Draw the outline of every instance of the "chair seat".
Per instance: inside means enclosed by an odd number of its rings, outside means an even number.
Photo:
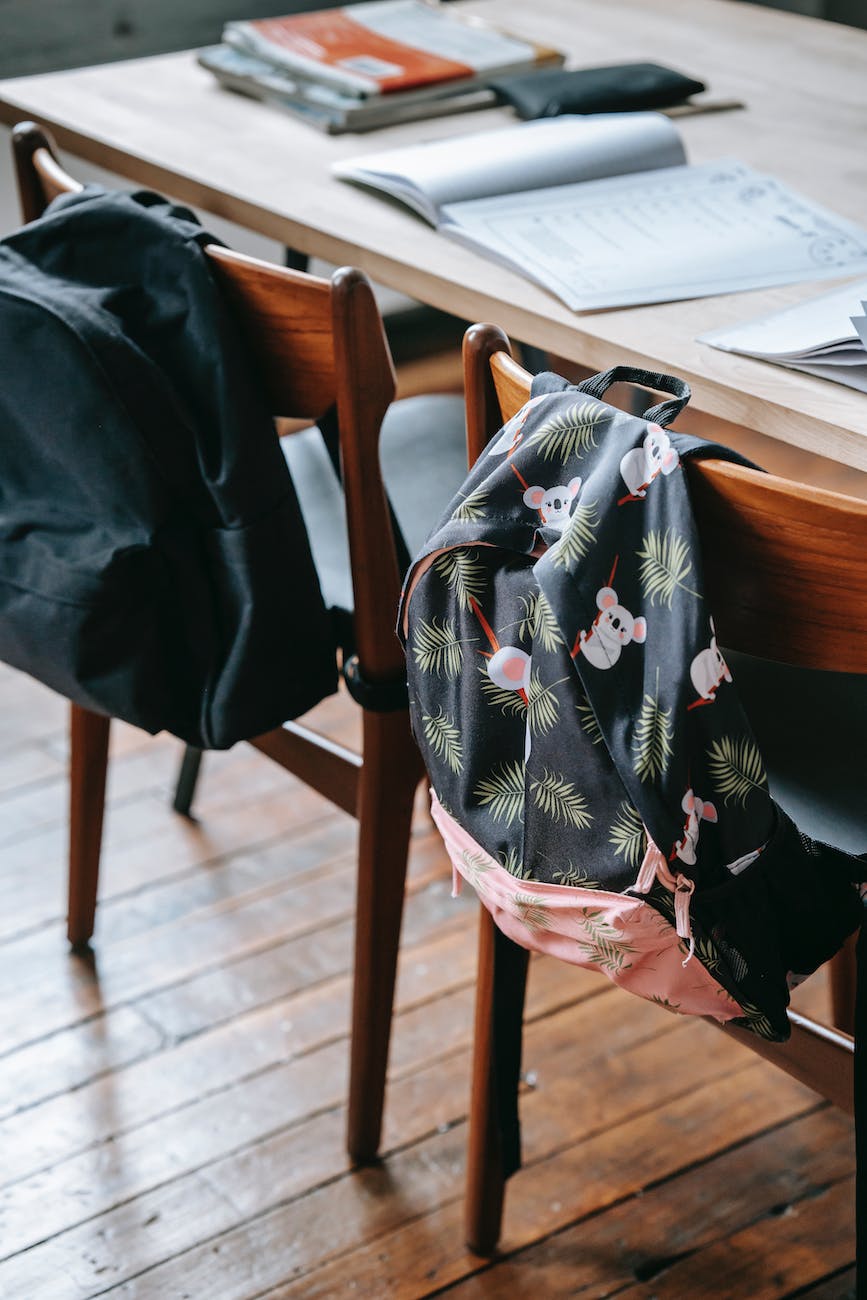
[[[856,854],[867,852],[867,676],[807,670],[762,660],[726,650],[726,657],[766,764],[772,794],[798,826],[812,838],[821,840]]]
[[[385,484],[410,557],[418,551],[466,476],[466,447],[463,398],[443,393],[394,402],[383,421],[380,444],[380,457]],[[353,608],[348,541],[341,486],[318,429],[314,427],[283,439],[281,445],[296,487],[326,605],[339,613],[350,613]]]

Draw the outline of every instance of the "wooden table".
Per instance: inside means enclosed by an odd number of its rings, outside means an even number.
[[[824,292],[829,282],[607,312],[573,313],[543,289],[442,237],[406,210],[332,179],[328,167],[335,159],[413,141],[495,126],[512,119],[505,109],[389,129],[372,135],[328,137],[256,102],[221,91],[186,53],[0,82],[0,119],[11,124],[29,116],[51,127],[61,145],[81,157],[312,254],[362,267],[375,279],[471,319],[497,321],[513,336],[598,370],[620,361],[678,373],[694,388],[693,409],[713,419],[696,423],[713,435],[719,420],[766,435],[772,452],[782,444],[809,453],[796,470],[841,487],[867,469],[867,395],[713,349],[695,341],[697,334]],[[566,50],[574,65],[654,59],[706,80],[715,96],[743,99],[746,110],[679,119],[690,160],[698,162],[732,155],[774,175],[853,221],[867,221],[867,32],[728,0],[503,0],[466,0],[462,9]]]

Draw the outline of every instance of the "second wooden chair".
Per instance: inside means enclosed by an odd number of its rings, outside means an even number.
[[[312,475],[319,489],[308,492],[299,484],[312,544],[326,598],[334,611],[335,647],[362,708],[363,739],[360,755],[292,721],[250,743],[358,820],[358,874],[347,1142],[351,1157],[359,1163],[374,1159],[379,1145],[395,975],[413,799],[423,769],[409,729],[403,655],[393,630],[401,577],[391,509],[380,465],[380,430],[395,394],[395,377],[380,315],[367,279],[357,270],[342,268],[329,281],[264,263],[213,245],[207,251],[212,270],[243,327],[274,415],[308,423],[336,410],[342,478],[321,479],[324,450],[310,445],[296,460],[299,473]],[[441,396],[433,413],[411,404],[402,422],[392,418],[386,457],[391,473],[388,488],[400,518],[423,535],[463,477],[465,460],[462,402]],[[72,704],[71,713],[69,889],[68,937],[75,948],[88,944],[94,930],[110,719]],[[61,166],[49,135],[32,124],[22,124],[13,135],[23,219],[35,220],[53,197],[82,188]],[[274,564],[291,563],[291,557],[274,556]]]
[[[817,839],[828,839],[856,854],[867,846],[867,827],[863,807],[863,769],[851,757],[862,753],[867,676],[867,503],[718,460],[690,461],[688,470],[709,595],[721,645],[744,653],[735,670],[739,689],[766,760],[770,785],[800,827]],[[493,1252],[500,1234],[504,1192],[493,1053],[495,927],[490,913],[482,906],[467,1174],[466,1234],[469,1247],[483,1256]],[[790,1012],[792,1035],[788,1044],[773,1043],[728,1025],[723,1030],[852,1114],[854,1045],[851,1035],[854,1019],[854,963],[851,943],[832,962],[833,1029]],[[467,332],[464,349],[469,457],[473,464],[492,436],[529,400],[532,376],[512,359],[508,338],[495,326],[479,325]],[[811,744],[795,746],[790,727],[798,720]],[[518,951],[516,983],[526,977],[526,954]],[[782,707],[797,682],[799,710]],[[804,671],[832,669],[845,675],[842,680],[829,673]]]

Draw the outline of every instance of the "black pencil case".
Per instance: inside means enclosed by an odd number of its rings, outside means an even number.
[[[558,115],[647,110],[671,107],[706,89],[703,83],[666,67],[650,63],[636,63],[575,70],[549,69],[497,79],[490,84],[503,101],[512,105],[523,120]]]

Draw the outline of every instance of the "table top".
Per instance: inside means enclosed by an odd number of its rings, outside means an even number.
[[[867,394],[723,352],[695,342],[697,335],[827,291],[835,282],[826,281],[675,303],[574,314],[544,289],[438,234],[401,206],[342,183],[330,175],[330,164],[340,158],[503,124],[513,119],[507,109],[496,109],[357,135],[330,137],[253,100],[225,92],[184,53],[0,82],[0,119],[10,124],[30,117],[52,128],[60,144],[72,153],[301,250],[335,262],[359,265],[378,281],[469,319],[494,321],[514,337],[596,369],[622,362],[677,373],[693,386],[693,408],[863,471],[867,469]],[[672,65],[707,82],[715,98],[740,98],[746,109],[677,119],[693,163],[734,155],[858,223],[867,222],[867,32],[730,0],[539,0],[464,0],[461,10],[566,51],[573,66],[648,60]]]

